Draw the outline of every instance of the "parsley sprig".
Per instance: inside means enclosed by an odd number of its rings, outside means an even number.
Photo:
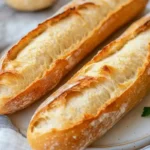
[[[144,108],[143,112],[142,117],[146,117],[150,116],[150,107],[144,107]]]

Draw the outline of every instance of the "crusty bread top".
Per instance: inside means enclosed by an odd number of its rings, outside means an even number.
[[[22,1],[18,0],[6,0],[6,3],[13,8],[18,9],[16,10],[27,11],[34,11],[46,8],[52,5],[54,1],[55,0],[20,0]]]
[[[31,131],[38,134],[42,134],[47,132],[51,132],[57,130],[66,130],[80,124],[84,121],[92,118],[96,118],[105,107],[113,101],[133,85],[137,78],[142,75],[150,60],[150,50],[149,46],[150,42],[150,14],[148,16],[133,25],[125,34],[115,41],[111,43],[107,46],[101,51],[86,65],[66,84],[57,91],[44,102],[38,109],[30,126]]]
[[[53,67],[58,59],[66,59],[67,63],[70,68],[75,62],[70,61],[67,57],[71,52],[78,48],[80,44],[84,42],[93,32],[93,30],[98,28],[107,17],[109,15],[121,7],[125,4],[130,2],[132,0],[88,0],[84,1],[80,0],[79,1],[75,1],[71,8],[67,9],[66,11],[59,15],[51,19],[40,25],[38,28],[31,32],[25,37],[15,46],[10,50],[2,63],[2,67],[0,73],[0,102],[1,106],[6,102],[17,96],[21,92],[25,91],[30,85],[43,77],[46,73],[49,70]]]

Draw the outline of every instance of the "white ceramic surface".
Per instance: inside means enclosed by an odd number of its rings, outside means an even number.
[[[150,106],[150,93],[148,96],[144,98],[142,102],[133,110],[127,115],[115,126],[109,131],[107,133],[104,137],[94,142],[88,150],[98,150],[96,149],[103,150],[133,150],[138,149],[147,145],[150,144],[150,118],[142,118],[141,116],[144,106]],[[10,116],[10,117],[13,122],[20,130],[24,135],[26,134],[26,130],[30,119],[36,108],[38,107],[42,100],[26,109],[15,114]],[[147,9],[145,13],[149,12],[150,8],[150,7],[147,7]]]

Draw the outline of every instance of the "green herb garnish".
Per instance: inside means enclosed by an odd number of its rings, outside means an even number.
[[[144,107],[144,108],[143,112],[142,117],[146,117],[150,116],[150,107]]]

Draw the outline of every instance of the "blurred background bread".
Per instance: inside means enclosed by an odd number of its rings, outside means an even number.
[[[6,0],[6,3],[13,8],[21,11],[35,11],[43,9],[48,7],[52,5],[54,1],[55,0]]]

